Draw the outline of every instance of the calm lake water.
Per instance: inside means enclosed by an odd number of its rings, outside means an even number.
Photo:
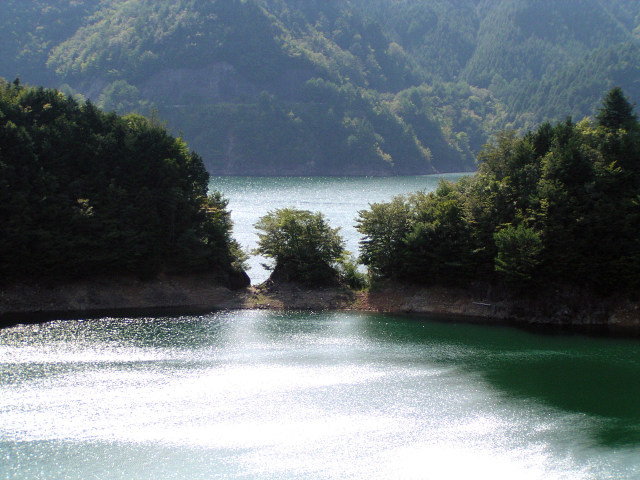
[[[186,479],[403,479],[640,479],[640,345],[639,341],[560,335],[539,335],[515,329],[368,314],[244,311],[180,318],[59,321],[0,330],[0,479]],[[357,252],[358,235],[352,225],[358,210],[398,194],[435,188],[438,177],[401,177],[389,179],[315,179],[215,178],[211,183],[229,198],[237,237],[247,248],[255,247],[254,222],[270,210],[289,206],[323,211],[333,226],[340,226],[349,248]],[[251,275],[255,284],[267,278],[255,259]]]
[[[0,330],[0,479],[455,479],[640,479],[640,361],[637,342],[576,336],[543,336],[508,328],[425,321],[413,318],[347,313],[286,313],[247,311],[183,318],[64,321]]]
[[[210,184],[211,188],[221,191],[229,201],[229,205],[234,223],[234,236],[247,250],[256,248],[257,236],[253,226],[259,218],[276,209],[289,207],[322,212],[332,227],[340,227],[340,233],[346,242],[347,248],[354,256],[358,256],[358,242],[361,236],[355,229],[355,219],[359,210],[368,209],[370,203],[390,201],[394,196],[421,191],[433,191],[441,179],[455,180],[467,174],[445,174],[441,175],[386,177],[378,178],[368,177],[213,177]],[[260,265],[267,262],[264,258],[255,256],[249,260],[249,273],[253,284],[259,284],[266,280],[270,274]]]

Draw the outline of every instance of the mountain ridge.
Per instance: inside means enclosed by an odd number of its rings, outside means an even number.
[[[0,6],[4,22],[0,20],[0,76],[57,87],[68,93],[82,95],[108,111],[150,113],[154,111],[201,153],[209,171],[216,174],[297,175],[339,174],[387,175],[472,170],[480,147],[502,128],[532,129],[545,120],[560,120],[569,112],[578,119],[593,114],[599,98],[614,85],[621,85],[632,101],[640,98],[640,6],[621,0],[549,0],[542,9],[535,0],[429,0],[338,0],[334,2],[287,0],[157,0],[37,0],[28,4],[9,0]]]

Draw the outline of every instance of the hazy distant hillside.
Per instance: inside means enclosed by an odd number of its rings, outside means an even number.
[[[549,0],[544,2],[520,1],[498,2],[488,11],[479,29],[476,49],[462,73],[462,78],[469,83],[487,88],[508,107],[508,118],[513,126],[532,128],[543,119],[558,119],[570,112],[578,118],[592,113],[599,96],[615,85],[624,86],[626,92],[634,98],[640,98],[640,85],[632,83],[640,78],[617,74],[621,69],[632,75],[625,62],[632,58],[640,61],[640,42],[633,35],[632,25],[640,25],[639,9],[636,5],[634,15],[621,7],[634,2],[587,0]],[[594,58],[608,50],[612,52],[627,50],[625,59],[610,55],[594,69]],[[571,75],[576,71],[583,71],[581,76]],[[629,20],[626,26],[620,19]]]
[[[236,0],[40,0],[26,3],[9,0],[0,3],[0,75],[10,79],[19,74],[27,83],[41,83],[86,96],[107,110],[151,112],[153,108],[203,156],[210,171],[219,174],[399,174],[472,169],[476,151],[497,128],[533,128],[542,120],[563,117],[570,111],[576,118],[591,114],[604,93],[616,83],[633,99],[640,99],[640,5],[624,0]]]

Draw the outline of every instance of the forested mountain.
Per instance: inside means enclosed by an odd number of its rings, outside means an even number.
[[[0,3],[0,76],[53,86],[87,97],[109,111],[151,113],[154,109],[202,155],[210,172],[237,174],[400,174],[473,169],[475,155],[493,132],[505,127],[532,129],[544,120],[560,120],[569,113],[577,119],[593,113],[600,97],[614,85],[620,85],[632,100],[640,99],[640,5],[626,0],[333,0],[35,0],[29,3],[7,0]]]

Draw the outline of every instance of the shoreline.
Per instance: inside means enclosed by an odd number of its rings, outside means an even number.
[[[163,314],[195,314],[209,312],[216,306],[228,301],[235,294],[232,290],[221,285],[220,278],[214,274],[191,274],[174,276],[162,275],[153,280],[144,281],[132,276],[105,277],[63,282],[20,284],[0,288],[0,328],[20,323],[36,323],[59,319],[95,318],[105,316],[157,316]]]
[[[142,281],[133,277],[99,278],[52,285],[40,284],[24,284],[0,288],[0,329],[14,325],[59,320],[110,317],[146,317],[200,315],[225,310],[265,309],[270,310],[351,311],[428,317],[445,321],[453,320],[479,324],[523,327],[536,331],[564,331],[640,337],[640,302],[618,297],[595,297],[588,292],[577,290],[547,290],[526,297],[490,285],[478,284],[467,288],[386,284],[369,291],[356,291],[338,287],[308,289],[295,284],[279,284],[270,282],[233,291],[221,285],[213,274],[192,274],[175,276],[162,275],[152,281]]]

